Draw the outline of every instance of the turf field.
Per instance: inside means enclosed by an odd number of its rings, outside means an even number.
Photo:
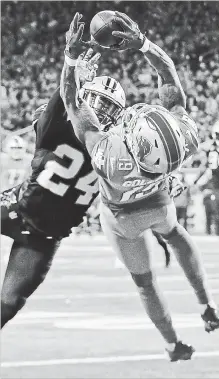
[[[109,378],[219,378],[219,330],[209,335],[204,331],[196,299],[175,260],[167,271],[164,267],[164,259],[160,248],[154,245],[154,265],[157,271],[159,283],[165,294],[177,328],[182,339],[194,345],[197,352],[192,361],[171,364],[166,358],[163,341],[146,316],[134,285],[125,269],[115,267],[115,257],[104,237],[74,236],[64,241],[57,255],[52,268],[46,280],[15,319],[8,324],[2,334],[2,378],[52,378],[104,379]],[[219,304],[219,237],[195,237],[202,251],[211,286],[218,304]],[[5,268],[11,243],[10,239],[2,237],[2,273]]]

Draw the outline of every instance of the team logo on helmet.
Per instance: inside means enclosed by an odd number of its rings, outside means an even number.
[[[144,136],[140,136],[138,143],[138,151],[137,153],[141,156],[147,157],[151,152],[152,151],[152,147],[153,147],[151,143],[150,143],[148,139],[147,140]]]
[[[185,156],[185,139],[182,134],[177,120],[163,107],[157,106],[158,107],[139,104],[138,108],[134,109],[135,113],[129,122],[123,122],[124,126],[124,137],[137,163],[144,171],[159,174],[168,174],[180,167]],[[129,116],[131,113],[129,110]]]

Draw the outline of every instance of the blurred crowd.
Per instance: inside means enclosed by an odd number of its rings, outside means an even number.
[[[174,61],[187,96],[187,108],[190,113],[197,123],[201,142],[209,141],[212,126],[219,117],[219,3],[212,1],[194,2],[128,1],[82,1],[78,2],[70,1],[5,1],[1,3],[2,13],[2,77],[1,86],[3,135],[26,127],[31,124],[33,111],[38,107],[48,101],[52,93],[58,87],[63,61],[63,51],[65,44],[65,34],[76,10],[84,14],[85,30],[84,39],[89,40],[89,22],[96,13],[101,10],[117,10],[125,13],[137,22],[141,30],[146,33],[149,39],[156,43],[166,51]],[[104,51],[99,68],[99,73],[112,76],[120,81],[126,92],[128,105],[138,102],[159,103],[157,88],[157,75],[145,61],[141,53],[133,51],[118,52]],[[33,134],[27,132],[23,137],[28,141],[27,148],[28,153],[33,153],[34,140]],[[186,166],[200,166],[202,158],[199,157]]]

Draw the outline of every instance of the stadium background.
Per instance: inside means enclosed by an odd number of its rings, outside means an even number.
[[[62,2],[50,1],[37,2],[21,1],[9,2],[5,1],[1,3],[2,9],[2,80],[1,84],[2,100],[2,140],[1,149],[4,151],[9,136],[19,134],[27,141],[27,153],[33,154],[34,148],[34,134],[30,127],[34,110],[39,106],[47,102],[58,84],[63,63],[63,49],[65,45],[65,34],[76,10],[83,13],[86,24],[85,31],[85,40],[89,39],[89,22],[94,14],[103,9],[119,10],[126,13],[137,21],[142,31],[146,31],[149,38],[167,51],[174,61],[187,96],[187,108],[191,115],[197,121],[201,143],[208,141],[212,125],[216,122],[219,112],[219,32],[218,28],[219,20],[219,2],[213,2],[128,2],[114,1]],[[102,57],[99,73],[110,75],[121,82],[126,91],[128,105],[138,102],[158,103],[156,74],[145,62],[141,53],[128,51],[121,53],[105,51]],[[202,205],[203,197],[200,192],[194,191],[191,199],[190,193],[178,200],[179,205],[187,208],[189,231],[197,233],[205,233],[205,213]],[[201,154],[188,164],[184,174],[186,181],[192,184],[199,173],[205,158],[205,154]],[[194,167],[193,171],[187,167]]]
[[[195,297],[174,257],[168,271],[164,267],[163,251],[155,243],[152,257],[153,265],[156,270],[159,284],[167,299],[176,325],[181,337],[196,347],[197,353],[194,361],[171,365],[163,352],[163,341],[146,316],[133,283],[125,269],[115,267],[116,257],[102,234],[96,233],[99,227],[96,221],[97,209],[93,206],[91,212],[92,216],[85,220],[84,227],[78,230],[88,233],[64,239],[47,279],[31,298],[26,306],[6,328],[1,336],[2,378],[83,379],[130,378],[219,378],[218,356],[218,333],[208,335],[204,331]],[[81,11],[87,23],[86,34],[87,39],[89,21],[96,12],[103,9],[116,9],[126,13],[135,19],[152,40],[165,48],[175,62],[188,98],[188,109],[198,124],[200,137],[203,142],[208,143],[212,125],[218,119],[219,99],[219,44],[219,2],[91,2],[46,2],[8,2],[2,1],[1,5],[2,15],[2,79],[1,83],[2,121],[2,155],[4,151],[7,139],[14,135],[21,135],[27,143],[27,152],[23,159],[29,160],[34,150],[34,134],[31,130],[31,116],[36,108],[47,101],[58,84],[63,61],[64,35],[76,11]],[[112,75],[122,83],[128,95],[128,104],[139,101],[157,102],[156,75],[143,61],[141,54],[130,52],[118,54],[105,52],[101,63],[100,72]],[[219,275],[218,236],[200,236],[194,238],[201,250],[215,300],[219,304]],[[194,228],[188,226],[191,232],[198,234],[205,232],[204,213],[202,203],[202,194],[191,195],[195,205],[188,201],[186,193],[180,204],[191,205],[187,212],[195,213]],[[192,183],[200,170],[200,160],[205,159],[205,153],[200,153],[191,163],[186,172],[186,179]],[[9,238],[1,236],[1,271],[5,271],[12,242]]]

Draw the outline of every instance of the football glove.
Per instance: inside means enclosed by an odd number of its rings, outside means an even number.
[[[133,48],[138,49],[140,49],[143,45],[146,38],[146,36],[142,34],[139,28],[138,24],[128,17],[126,14],[119,12],[116,11],[115,14],[116,14],[115,21],[116,21],[121,25],[124,30],[123,32],[119,31],[113,31],[112,34],[114,36],[123,39],[123,40],[118,46],[114,46],[110,49],[119,50],[125,50]]]
[[[85,82],[88,81],[92,81],[96,75],[96,74],[98,67],[97,63],[101,55],[100,53],[96,53],[93,57],[93,49],[89,48],[87,52],[80,55],[79,56],[76,62],[76,64],[74,74],[77,91],[76,92],[76,99],[75,97],[77,107],[79,107],[81,100],[80,94],[80,90]]]
[[[84,46],[86,46],[86,42],[82,41],[82,39],[84,28],[84,22],[80,22],[80,21],[83,16],[83,15],[77,12],[74,17],[66,34],[66,43],[65,54],[69,56],[72,59],[77,59],[78,55],[82,53]]]
[[[93,55],[93,48],[92,50],[91,48],[87,50],[87,52],[80,55],[79,56],[76,62],[75,71],[75,80],[77,87],[78,91],[81,88],[86,81],[92,81],[96,75],[96,74],[98,67],[97,63],[101,55],[100,53],[95,53],[97,54]]]

